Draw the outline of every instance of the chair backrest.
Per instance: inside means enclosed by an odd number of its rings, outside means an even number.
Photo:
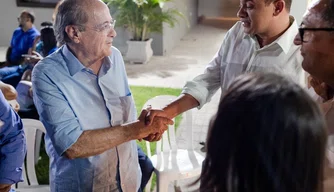
[[[171,125],[168,129],[163,135],[161,140],[156,142],[156,153],[160,153],[162,151],[168,151],[173,150],[171,151],[177,150],[177,146],[175,132],[175,126]],[[157,96],[150,99],[144,104],[143,109],[148,107],[146,106],[151,105],[153,109],[161,109],[167,105],[177,98],[176,96],[168,95],[159,95],[161,96]],[[192,132],[192,116],[191,111],[187,111],[183,117],[186,117],[186,127],[188,136],[187,139],[187,148],[189,149],[193,149],[192,142],[193,133]],[[149,157],[151,157],[150,147],[150,143],[146,141],[147,152]]]
[[[44,133],[46,133],[45,129],[43,125],[40,121],[33,119],[22,119],[22,121],[26,137],[27,148],[26,163],[26,167],[23,163],[23,173],[24,181],[22,185],[28,185],[28,179],[30,184],[31,185],[38,185],[38,183],[35,170],[35,155],[36,135],[37,131],[41,131]],[[41,143],[37,143],[38,146]]]

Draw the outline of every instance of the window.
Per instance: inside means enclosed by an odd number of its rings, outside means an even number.
[[[50,8],[54,8],[59,0],[16,0],[18,8],[19,7],[39,7]]]

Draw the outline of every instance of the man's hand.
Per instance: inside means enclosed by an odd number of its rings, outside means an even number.
[[[172,125],[174,122],[170,119],[167,116],[163,111],[159,110],[150,110],[150,108],[147,109],[142,111],[140,116],[138,119],[143,122],[145,122],[145,127],[144,129],[146,134],[145,135],[143,138],[148,141],[153,141],[160,140],[163,133],[168,129],[168,125]],[[154,117],[154,118],[148,120],[149,115],[152,115],[153,113]]]
[[[313,77],[310,77],[310,84],[313,88],[316,93],[325,101],[327,101],[333,98],[334,93],[333,89],[326,84],[326,83],[319,80]]]
[[[13,109],[17,112],[19,111],[20,107],[19,103],[15,100],[9,100],[8,102]]]
[[[0,82],[0,89],[4,95],[5,99],[8,100],[15,100],[17,97],[17,92],[14,87],[8,84],[6,84],[2,82]]]
[[[24,60],[27,62],[32,64],[36,64],[37,63],[44,58],[42,55],[35,51],[32,51],[32,57],[28,57]]]
[[[148,112],[145,118],[145,124],[147,125],[151,125],[152,121],[153,123],[155,119],[159,117],[164,117],[169,118],[167,114],[162,110],[155,109],[151,109],[150,105],[147,110],[148,110]],[[143,138],[145,140],[150,142],[159,141],[161,139],[164,132],[159,132],[157,133],[148,135],[147,137]]]

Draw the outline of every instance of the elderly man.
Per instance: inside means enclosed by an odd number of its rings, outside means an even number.
[[[5,98],[1,90],[0,93],[0,192],[7,192],[11,190],[11,185],[16,183],[22,181],[22,166],[24,161],[26,150],[26,144],[25,137],[21,120],[19,116],[14,111]]]
[[[316,92],[323,98],[319,100],[322,104],[329,130],[329,134],[334,134],[334,110],[333,106],[334,102],[333,98],[334,82],[334,38],[333,34],[334,30],[334,0],[317,0],[312,3],[305,14],[299,31],[299,35],[296,36],[294,43],[297,45],[301,45],[301,52],[304,58],[302,66],[313,78],[311,84]],[[334,170],[333,168],[334,164],[332,164],[330,169],[327,165],[325,171],[325,183],[324,190],[330,192],[334,191]],[[334,162],[334,151],[327,151],[328,157]]]
[[[144,120],[147,112],[144,110],[136,122],[136,112],[133,99],[128,84],[123,60],[120,52],[112,46],[113,39],[116,35],[114,28],[115,21],[111,17],[108,7],[100,0],[66,0],[59,6],[54,26],[57,40],[63,46],[48,57],[42,60],[35,66],[32,76],[34,102],[47,132],[45,139],[47,152],[50,158],[50,183],[51,191],[120,191],[129,192],[140,191],[141,174],[138,162],[137,146],[134,140],[143,138],[151,134],[165,131],[168,125],[174,122],[164,117],[155,120],[151,126],[145,126]]]
[[[300,48],[293,44],[293,38],[298,32],[298,27],[296,22],[293,17],[289,15],[292,0],[240,0],[240,8],[237,14],[240,19],[227,33],[219,51],[206,68],[205,72],[186,84],[179,98],[164,108],[164,112],[158,111],[151,111],[147,118],[148,124],[157,116],[165,114],[170,117],[174,117],[183,112],[195,107],[201,108],[204,104],[208,102],[217,90],[221,88],[223,95],[234,78],[244,73],[255,72],[272,72],[288,76],[303,86],[305,82],[304,72],[301,66],[302,58],[300,54]],[[161,135],[150,135],[147,140],[155,140],[160,139]]]

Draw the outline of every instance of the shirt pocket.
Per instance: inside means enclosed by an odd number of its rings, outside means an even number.
[[[112,96],[108,97],[107,106],[111,114],[111,122],[113,126],[117,125],[121,125],[121,124],[133,121],[136,119],[136,112],[133,99],[131,94],[129,94],[125,96]]]
[[[239,63],[226,62],[222,61],[221,74],[222,74],[221,79],[222,85],[224,89],[227,89],[234,80],[237,77],[245,73],[246,67],[247,67],[245,64]]]

